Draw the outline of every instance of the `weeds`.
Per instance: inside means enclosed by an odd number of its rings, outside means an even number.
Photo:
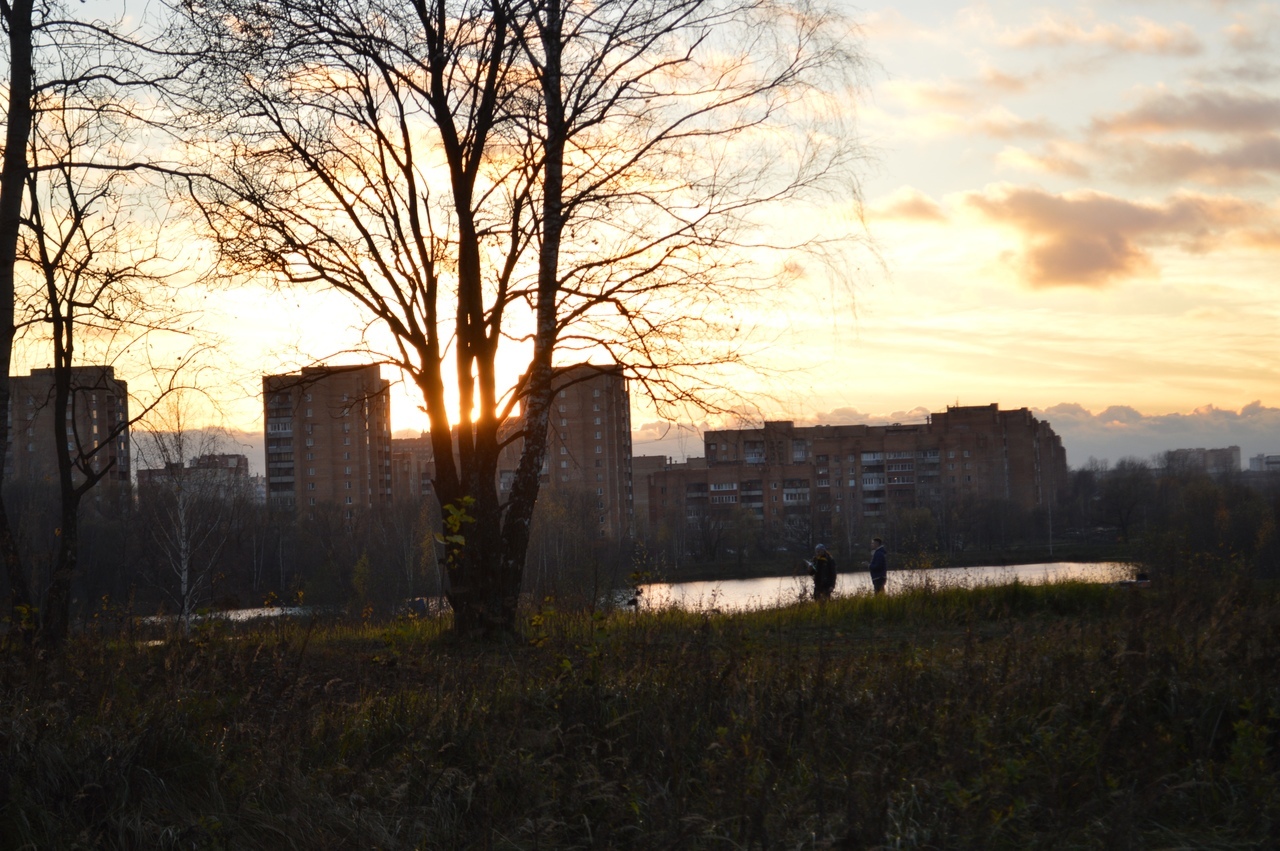
[[[1219,576],[1198,576],[1147,591],[1080,585],[935,588],[730,615],[672,610],[603,616],[544,608],[531,615],[528,642],[479,647],[457,642],[438,620],[215,631],[154,646],[89,637],[53,658],[12,651],[0,671],[0,846],[19,848],[775,848],[1264,847],[1280,840],[1280,615],[1274,590]]]

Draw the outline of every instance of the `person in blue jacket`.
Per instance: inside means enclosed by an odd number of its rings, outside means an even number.
[[[887,558],[886,551],[881,538],[877,537],[872,540],[874,548],[869,566],[869,570],[875,594],[883,594],[887,579]]]
[[[811,566],[811,571],[814,581],[814,588],[813,595],[815,599],[830,599],[836,583],[836,566],[834,560],[823,544],[818,544],[815,548],[815,554]]]

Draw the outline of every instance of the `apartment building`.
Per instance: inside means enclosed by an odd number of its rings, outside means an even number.
[[[434,454],[430,434],[424,431],[416,438],[392,438],[391,443],[392,475],[393,498],[398,501],[424,498],[432,493],[432,484],[435,474]]]
[[[1169,471],[1182,472],[1198,471],[1214,475],[1241,472],[1241,450],[1237,445],[1229,447],[1212,449],[1196,448],[1186,448],[1171,450],[1164,453],[1165,466]]]
[[[86,458],[91,470],[107,472],[96,491],[98,495],[127,488],[130,480],[129,400],[127,382],[116,379],[112,366],[79,366],[71,369],[71,394],[64,427],[54,428],[54,370],[50,368],[32,370],[28,376],[11,376],[9,411],[10,444],[6,464],[7,477],[14,480],[57,483],[58,479],[57,441],[65,439],[73,459]],[[73,473],[77,481],[83,480],[79,473]]]
[[[620,367],[583,364],[557,370],[554,380],[554,394],[549,420],[547,453],[541,479],[544,491],[578,493],[592,509],[593,526],[602,538],[624,538],[633,534],[633,512],[630,401],[628,383]],[[499,463],[499,497],[505,499],[510,492],[524,443],[516,439],[503,450]]]
[[[209,453],[190,459],[185,465],[180,461],[169,462],[159,468],[137,470],[137,481],[139,500],[145,499],[152,489],[170,487],[180,484],[197,490],[203,495],[224,499],[229,499],[239,496],[253,496],[253,485],[249,475],[249,458],[242,454]]]
[[[796,426],[790,421],[766,422],[761,428],[712,431],[705,433],[705,464],[670,466],[648,476],[650,528],[679,517],[690,527],[723,526],[731,516],[748,514],[783,531],[790,538],[830,539],[837,522],[845,531],[875,528],[890,515],[911,508],[943,509],[947,503],[966,498],[998,501],[1023,510],[1051,506],[1067,483],[1066,451],[1048,423],[1038,420],[1026,408],[1003,411],[995,403],[987,406],[954,406],[917,424]]]
[[[349,520],[357,510],[389,502],[392,497],[391,440],[389,382],[381,377],[378,365],[307,367],[296,373],[263,376],[268,501],[275,506],[303,511],[324,504],[339,505]]]

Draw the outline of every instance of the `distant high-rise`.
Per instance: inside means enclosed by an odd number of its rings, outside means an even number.
[[[341,506],[345,518],[352,518],[356,509],[390,502],[392,493],[389,382],[381,377],[378,365],[306,367],[297,373],[263,376],[265,417],[268,501],[278,507],[296,507],[300,512],[326,503]]]
[[[53,368],[35,369],[27,376],[10,377],[10,443],[6,466],[6,476],[14,480],[58,482],[57,440],[65,439],[73,460],[83,457],[91,471],[107,471],[102,481],[126,488],[130,480],[129,404],[127,383],[116,379],[112,366],[78,366],[71,369],[71,393],[65,428],[56,429],[54,421],[54,372]],[[79,473],[72,473],[78,482],[83,480]]]
[[[582,495],[594,509],[592,525],[601,537],[622,538],[632,535],[633,502],[632,496],[630,399],[627,381],[620,367],[583,364],[557,370],[553,380],[554,394],[549,419],[547,454],[541,478],[544,488],[550,491],[570,491]],[[509,496],[524,443],[517,440],[504,449],[499,462],[499,497],[504,500]]]

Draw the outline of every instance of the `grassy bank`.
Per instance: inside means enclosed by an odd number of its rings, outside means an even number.
[[[220,633],[150,647],[88,636],[58,657],[11,653],[4,661],[0,715],[0,845],[16,848],[780,848],[1271,847],[1280,839],[1280,611],[1275,590],[1219,575],[1144,591],[1074,584],[973,589],[922,588],[896,597],[860,597],[732,616],[667,612],[591,617],[547,611],[531,616],[522,640],[485,648],[456,642],[435,622]]]

